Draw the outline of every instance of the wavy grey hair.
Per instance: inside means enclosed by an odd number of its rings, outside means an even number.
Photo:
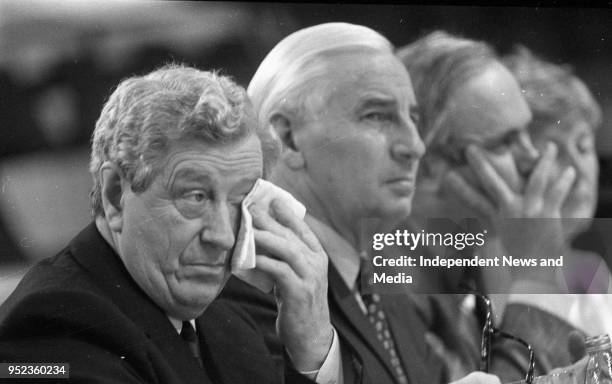
[[[558,120],[572,125],[576,120],[585,120],[591,129],[595,130],[602,124],[602,113],[599,105],[584,83],[574,75],[570,67],[566,65],[557,65],[543,60],[536,56],[526,47],[520,45],[515,47],[514,52],[504,57],[504,63],[511,71],[517,79],[534,117],[529,128],[536,131],[554,125],[559,127]]]
[[[93,133],[90,169],[93,179],[93,187],[89,197],[93,215],[102,215],[100,170],[103,163],[109,161],[115,163],[131,183],[133,192],[144,192],[160,170],[160,164],[172,143],[181,140],[200,140],[204,142],[219,145],[239,140],[254,131],[260,138],[264,159],[264,171],[274,163],[279,144],[267,127],[258,128],[252,106],[244,89],[233,82],[229,77],[180,65],[171,64],[143,76],[135,76],[122,81],[111,95],[103,108]]]
[[[445,119],[448,103],[455,91],[463,86],[471,79],[481,73],[491,65],[499,62],[497,55],[491,47],[486,43],[455,36],[443,31],[435,31],[400,49],[396,53],[409,72],[420,109],[420,117],[419,130],[427,148],[427,152],[421,163],[426,163],[429,156],[443,154],[457,160],[460,155],[453,152],[452,138],[454,133],[446,129]]]

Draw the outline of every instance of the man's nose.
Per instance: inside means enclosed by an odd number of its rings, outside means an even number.
[[[416,125],[410,120],[401,122],[401,129],[397,130],[397,134],[391,137],[391,152],[393,159],[400,162],[407,161],[415,161],[420,159],[425,153],[425,146],[418,132]]]
[[[235,238],[232,222],[227,204],[220,204],[214,208],[214,212],[209,219],[206,228],[202,231],[201,236],[202,242],[207,243],[221,250],[229,250],[234,246]]]
[[[539,151],[535,147],[528,133],[526,132],[520,132],[517,136],[516,140],[513,146],[513,155],[515,159],[518,171],[523,175],[529,174],[535,165],[539,156]]]

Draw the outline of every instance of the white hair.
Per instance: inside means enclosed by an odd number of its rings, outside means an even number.
[[[249,85],[247,90],[258,116],[259,124],[265,126],[270,125],[270,118],[278,111],[292,111],[300,113],[307,100],[314,96],[322,96],[310,91],[318,79],[326,75],[328,62],[334,54],[356,51],[368,51],[393,55],[393,46],[387,39],[377,32],[367,27],[345,23],[336,22],[322,24],[305,28],[291,34],[278,43],[269,53],[259,66]]]

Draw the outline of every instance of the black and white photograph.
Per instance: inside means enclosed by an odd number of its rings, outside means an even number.
[[[612,6],[416,3],[219,2],[129,0],[0,0],[0,327],[0,383],[251,384],[612,384]]]

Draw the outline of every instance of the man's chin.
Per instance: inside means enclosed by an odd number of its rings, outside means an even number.
[[[381,209],[381,218],[386,221],[393,222],[391,221],[398,222],[405,220],[411,214],[412,210],[412,198],[396,199],[396,203],[387,205]]]
[[[218,286],[214,287],[209,286],[199,287],[199,289],[194,289],[194,287],[189,287],[189,289],[185,289],[185,287],[180,287],[174,296],[174,299],[172,305],[172,311],[182,314],[180,318],[187,319],[192,319],[201,315],[204,311],[214,300],[219,294],[222,288],[222,284]]]

